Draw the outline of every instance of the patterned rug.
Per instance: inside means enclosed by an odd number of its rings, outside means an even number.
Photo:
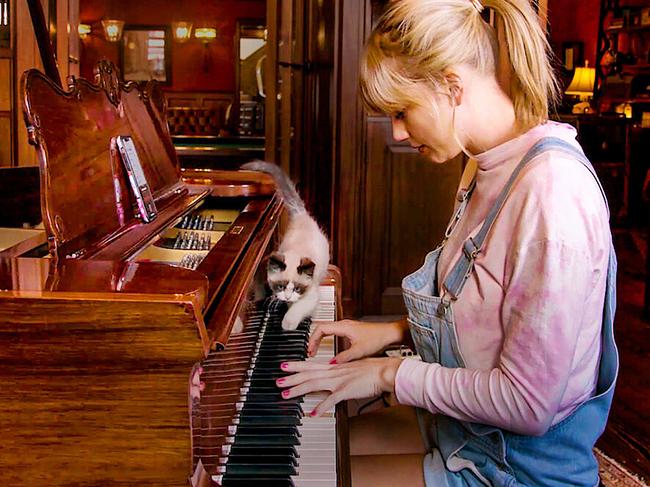
[[[595,453],[598,460],[602,485],[606,487],[648,487],[648,484],[629,472],[620,464],[597,449],[595,449]]]

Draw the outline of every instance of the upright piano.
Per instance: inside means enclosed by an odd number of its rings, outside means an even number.
[[[270,178],[254,172],[190,170],[181,172],[166,124],[163,97],[157,84],[122,84],[112,63],[99,63],[96,84],[77,78],[66,92],[37,70],[26,71],[21,83],[25,120],[31,141],[39,154],[41,211],[45,236],[28,249],[24,242],[0,252],[0,474],[1,485],[264,485],[349,486],[345,417],[340,407],[326,425],[317,424],[318,438],[300,458],[303,415],[300,402],[281,403],[271,385],[280,359],[303,356],[309,324],[289,335],[280,332],[282,307],[264,297],[262,260],[274,245],[283,205]],[[138,218],[134,196],[114,141],[120,134],[132,136],[159,213],[149,224]],[[331,308],[339,292],[340,277],[334,268],[321,288]],[[324,466],[317,448],[336,460],[336,465]]]

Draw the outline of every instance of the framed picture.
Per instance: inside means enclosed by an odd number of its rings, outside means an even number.
[[[583,42],[564,42],[562,45],[562,54],[563,68],[567,71],[573,72],[576,67],[584,65],[584,46]]]
[[[171,32],[168,26],[125,26],[122,39],[120,55],[122,75],[125,81],[146,81],[153,78],[163,84],[171,84]]]

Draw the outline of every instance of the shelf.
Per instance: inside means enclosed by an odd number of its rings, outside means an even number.
[[[645,25],[626,27],[609,27],[604,31],[610,33],[618,33],[622,32],[627,33],[643,31],[650,31],[650,24]]]

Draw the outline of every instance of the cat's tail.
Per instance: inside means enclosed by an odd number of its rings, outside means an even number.
[[[241,166],[241,169],[263,172],[270,174],[273,178],[279,191],[281,194],[288,209],[291,214],[295,214],[306,213],[306,209],[303,202],[295,188],[292,182],[282,169],[278,165],[264,161],[252,161]]]

